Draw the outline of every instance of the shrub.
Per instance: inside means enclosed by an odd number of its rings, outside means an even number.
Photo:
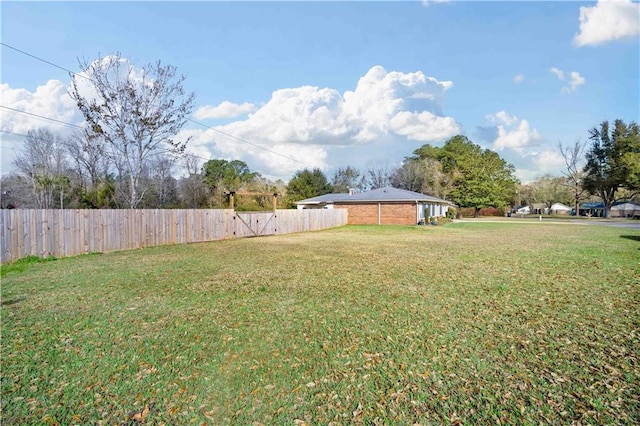
[[[496,216],[500,217],[505,215],[505,208],[488,207],[486,208],[479,209],[478,216],[485,216],[487,217]],[[461,211],[463,217],[475,217],[475,208],[463,208],[459,210]]]
[[[438,226],[445,225],[452,222],[452,218],[446,217],[440,217],[435,224],[436,225]]]
[[[504,216],[505,212],[503,208],[489,207],[480,210],[479,215],[482,216]]]
[[[474,217],[475,215],[475,209],[473,208],[461,208],[459,212],[462,218],[463,217]]]

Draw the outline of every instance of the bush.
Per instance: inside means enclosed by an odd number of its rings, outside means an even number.
[[[446,217],[449,219],[455,219],[457,214],[457,209],[452,207],[449,207],[448,211],[447,209]]]
[[[505,215],[505,208],[488,207],[486,208],[479,209],[478,216],[485,217],[501,217]],[[459,211],[461,211],[463,217],[475,217],[475,208],[463,208]]]
[[[497,216],[501,217],[505,215],[505,211],[504,208],[488,207],[480,210],[479,215],[482,216]]]
[[[435,224],[436,225],[438,226],[445,225],[452,222],[452,218],[446,217],[440,217]]]
[[[459,214],[463,217],[474,217],[475,215],[475,209],[473,208],[461,208],[459,212]]]

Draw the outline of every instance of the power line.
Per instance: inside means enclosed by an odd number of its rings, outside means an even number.
[[[76,75],[77,73],[66,68],[46,60],[14,47],[2,42],[0,42],[0,46],[1,45],[8,48],[23,54],[37,60],[45,63],[54,67],[65,71],[71,74]]]
[[[251,142],[236,136],[230,134],[192,119],[186,119],[195,124],[197,124],[206,128],[214,131],[223,135],[241,142],[255,147],[271,153],[301,164],[305,165],[306,164],[294,158],[269,149],[260,145]]]
[[[188,121],[238,141],[252,146],[270,153],[295,162],[303,165],[307,164],[297,159],[270,149],[252,142],[225,132],[200,122],[191,119],[187,119]],[[23,54],[37,60],[67,72],[75,76],[81,77],[91,81],[90,78],[82,74],[77,73],[71,70],[44,59],[2,42],[0,42],[1,45]],[[61,122],[57,120],[22,111],[21,111],[6,107],[0,105],[0,107],[13,110],[19,112],[63,124],[81,128],[83,127],[74,124]]]
[[[23,134],[9,131],[5,130],[0,130],[0,132],[6,133],[18,136],[24,137],[28,137],[28,135]]]
[[[58,123],[64,125],[70,126],[82,129],[84,129],[83,127],[78,125],[66,122],[51,118],[36,114],[21,110],[20,110],[2,105],[0,105],[0,108],[2,108],[27,115],[46,120]]]
[[[73,75],[77,75],[81,77],[89,79],[89,78],[83,75],[51,62],[14,47],[7,44],[3,42],[0,42],[0,45],[4,46],[8,48],[23,54],[37,60],[45,63],[54,67],[65,71]]]

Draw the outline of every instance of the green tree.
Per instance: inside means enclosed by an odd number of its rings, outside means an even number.
[[[640,189],[640,163],[638,159],[640,155],[640,128],[634,121],[627,125],[621,120],[615,120],[613,128],[610,128],[608,120],[601,123],[600,128],[592,128],[589,132],[589,139],[592,144],[586,155],[587,162],[584,171],[583,187],[591,194],[601,196],[604,206],[604,217],[610,217],[610,210],[612,205],[616,200],[616,193],[623,188],[634,190]]]
[[[481,209],[487,207],[504,207],[511,202],[516,191],[518,180],[514,177],[515,170],[513,166],[505,161],[495,152],[487,149],[483,151],[480,146],[473,143],[464,136],[459,135],[447,140],[438,155],[444,171],[450,180],[452,187],[449,199],[461,207],[469,207],[474,208],[476,217]]]
[[[206,162],[202,167],[203,182],[209,187],[211,191],[218,200],[216,204],[221,205],[224,192],[229,191],[237,191],[247,184],[257,179],[260,175],[256,172],[252,172],[244,161],[236,160],[228,161],[223,159],[214,159]]]
[[[296,172],[294,176],[289,182],[286,189],[287,191],[287,203],[289,207],[293,207],[295,201],[297,201],[330,193],[334,190],[324,174],[318,167],[312,170],[306,169]]]
[[[567,205],[572,204],[573,196],[570,183],[566,177],[557,177],[547,174],[528,184],[524,185],[520,188],[520,193],[524,196],[526,193],[526,198],[529,203],[542,203],[549,207],[556,202],[562,203]]]
[[[253,181],[260,176],[257,172],[252,172],[244,161],[236,160],[229,161],[221,159],[214,159],[206,162],[203,167],[204,182],[212,188],[222,188],[231,191],[236,191],[242,188],[244,185]]]

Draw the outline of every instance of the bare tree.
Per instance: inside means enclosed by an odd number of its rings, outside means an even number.
[[[200,174],[201,167],[199,158],[195,156],[187,154],[183,160],[183,167],[187,174],[178,181],[179,191],[178,190],[181,205],[187,208],[197,208],[205,205],[209,195],[209,190],[206,184],[204,183],[202,174]]]
[[[16,156],[13,163],[21,175],[25,177],[29,183],[37,208],[46,209],[54,208],[59,195],[59,207],[64,208],[64,191],[69,185],[69,180],[65,173],[67,165],[65,149],[61,137],[46,128],[39,128],[28,132],[23,149]]]
[[[427,176],[427,172],[425,169],[423,160],[411,159],[407,159],[402,166],[396,169],[390,176],[390,182],[394,187],[411,191],[418,192],[422,192]]]
[[[341,193],[346,193],[353,189],[357,191],[361,191],[364,190],[365,184],[365,176],[357,169],[350,166],[338,168],[332,176],[331,183],[334,189],[334,192]]]
[[[561,143],[558,144],[559,149],[567,168],[566,172],[563,172],[571,189],[575,205],[575,214],[579,216],[579,203],[585,197],[585,192],[582,185],[585,174],[581,165],[584,156],[585,144],[578,141],[576,141],[573,145],[565,146]]]
[[[21,208],[34,208],[38,207],[35,200],[30,181],[24,175],[16,173],[12,173],[10,174],[2,175],[0,178],[0,186],[1,190],[0,195],[0,208],[4,209]]]
[[[175,67],[157,62],[136,68],[120,55],[105,56],[93,62],[81,61],[80,65],[86,75],[73,75],[70,95],[76,102],[87,123],[86,136],[88,140],[96,139],[102,143],[107,154],[118,167],[122,177],[127,179],[126,201],[129,208],[135,208],[142,199],[145,191],[141,179],[146,165],[152,155],[162,152],[183,153],[189,138],[180,142],[174,139],[186,122],[188,116],[193,110],[195,95],[186,93],[183,87],[185,76],[178,76]]]
[[[371,162],[367,167],[366,173],[367,181],[367,185],[370,190],[386,187],[386,186],[390,185],[390,176],[389,165],[382,163],[375,164]]]
[[[149,190],[146,197],[145,195],[144,203],[147,208],[167,208],[176,207],[178,203],[177,194],[177,181],[172,175],[174,162],[169,158],[165,156],[160,156],[149,163],[148,172],[149,183],[148,184]]]
[[[96,138],[87,138],[86,135],[80,132],[74,132],[63,141],[64,145],[69,154],[70,158],[74,161],[77,173],[88,180],[84,186],[96,187],[108,175],[109,164],[104,145]]]

